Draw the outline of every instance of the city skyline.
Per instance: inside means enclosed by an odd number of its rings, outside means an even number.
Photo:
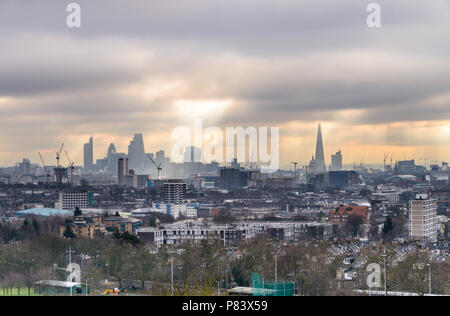
[[[112,142],[104,149],[104,143],[97,145],[97,142],[94,143],[95,136],[88,136],[88,143],[83,143],[79,150],[74,149],[71,153],[75,157],[81,155],[80,162],[74,164],[89,170],[95,166],[97,160],[106,160],[107,168],[111,169],[110,155],[129,156],[131,148],[131,160],[138,160],[137,165],[133,165],[133,169],[142,171],[148,168],[153,168],[150,162],[145,159],[145,155],[150,154],[156,155],[159,152],[164,152],[166,157],[170,159],[172,163],[181,163],[185,162],[172,160],[170,156],[170,148],[156,148],[145,142],[145,136],[141,133],[134,133],[116,152],[116,144]],[[312,168],[318,167],[321,170],[325,170],[331,167],[333,156],[339,152],[342,156],[342,165],[348,168],[352,166],[363,164],[369,167],[383,167],[383,156],[380,160],[368,161],[363,160],[350,161],[339,147],[331,147],[338,149],[329,153],[325,151],[326,143],[322,134],[322,123],[317,123],[315,136],[311,147],[304,150],[310,152],[309,159],[313,158],[313,160],[309,160],[310,168],[312,163],[317,162],[317,157],[320,156],[320,162]],[[387,164],[394,164],[399,161],[415,160],[418,165],[425,165],[426,161],[429,165],[434,163],[439,164],[448,160],[427,156],[414,157],[408,156],[403,151],[403,155],[396,157],[394,151],[381,153],[387,156]],[[9,165],[0,165],[0,167],[11,167],[17,165],[22,159],[30,159],[32,163],[42,165],[37,152],[35,158],[33,154],[29,157],[21,156],[20,160],[16,161]],[[41,151],[44,155],[45,162],[47,166],[57,165],[53,162],[55,150],[51,149],[47,151]],[[281,162],[280,169],[288,170],[292,169],[292,162],[288,159],[284,159],[280,156]],[[308,164],[308,159],[301,161],[297,161],[300,165],[307,166]],[[61,164],[69,166],[67,159],[63,158]],[[201,158],[200,162],[209,163],[214,161],[207,161]],[[246,154],[250,157],[249,149],[246,147]],[[190,147],[185,148],[185,155]],[[228,163],[224,161],[221,165],[227,165]],[[247,160],[240,163],[249,163]],[[86,167],[86,161],[90,164]],[[146,148],[152,148],[150,151]],[[223,146],[225,151],[226,145]]]
[[[46,0],[32,1],[0,0],[0,296],[154,297],[160,306],[162,297],[172,297],[168,311],[209,313],[226,312],[280,312],[289,309],[288,296],[294,304],[305,297],[343,296],[450,296],[450,0],[314,0],[107,0]]]
[[[38,151],[51,160],[59,143],[65,143],[77,165],[83,162],[82,146],[90,136],[95,136],[96,149],[93,159],[102,158],[110,143],[114,143],[119,152],[125,152],[130,139],[137,132],[147,136],[146,151],[155,152],[160,149],[170,152],[170,133],[177,127],[191,124],[195,118],[202,118],[207,124],[223,128],[229,126],[280,126],[280,151],[281,167],[297,161],[307,164],[314,152],[317,121],[322,123],[327,167],[332,153],[342,150],[345,163],[382,164],[384,153],[392,153],[395,160],[431,158],[437,161],[450,161],[450,69],[447,31],[450,27],[449,5],[446,1],[379,2],[383,10],[383,26],[376,30],[366,27],[366,4],[349,1],[320,1],[312,5],[301,2],[283,1],[276,6],[266,1],[239,3],[241,15],[234,14],[235,2],[215,4],[200,0],[185,4],[164,3],[136,0],[124,7],[117,1],[109,1],[107,13],[101,1],[79,1],[83,11],[83,26],[74,31],[65,26],[66,4],[43,0],[38,3],[20,3],[4,0],[0,5],[0,35],[7,50],[0,51],[0,114],[2,118],[0,132],[0,166],[11,166],[25,158],[39,162]],[[32,20],[25,12],[34,12]],[[223,19],[214,18],[220,12]]]

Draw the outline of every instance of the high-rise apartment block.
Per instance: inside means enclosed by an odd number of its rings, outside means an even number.
[[[93,205],[93,196],[92,192],[60,192],[58,201],[57,208],[62,209],[73,210],[77,207],[81,209],[82,208],[87,208]]]
[[[187,189],[187,185],[184,181],[180,180],[169,180],[163,183],[163,196],[165,203],[170,204],[183,204],[185,199],[185,194]]]
[[[128,176],[129,172],[128,162],[128,158],[120,158],[119,157],[117,166],[118,174],[118,184],[121,185],[125,185],[125,177]]]
[[[24,158],[22,162],[18,164],[18,172],[20,176],[27,176],[31,175],[31,170],[32,166],[30,160],[26,158]]]
[[[411,200],[409,206],[409,219],[410,229],[409,234],[410,238],[424,241],[433,242],[437,240],[437,204],[435,199],[429,198],[427,194],[418,194],[415,200]]]

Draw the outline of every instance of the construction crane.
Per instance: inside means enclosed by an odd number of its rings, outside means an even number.
[[[38,152],[41,161],[46,174],[47,182],[49,182],[50,174],[50,173],[45,165],[44,159],[43,158],[40,152]]]
[[[418,160],[423,160],[425,164],[425,170],[427,167],[427,161],[434,159],[435,159],[437,158],[429,157],[426,157],[422,158],[415,158]]]
[[[309,165],[304,165],[302,166],[305,171],[303,174],[303,176],[306,181],[307,184],[309,180],[308,169],[309,169]]]
[[[74,166],[74,162],[72,161],[71,160],[67,151],[66,149],[65,152],[65,153],[67,157],[69,163],[71,174],[71,183],[73,186],[73,178]]]
[[[60,166],[60,162],[59,164],[60,158],[60,156],[63,149],[64,144],[63,142],[60,148],[59,152],[56,153],[57,167],[58,169]]]
[[[256,168],[255,163],[258,162],[254,160],[255,156],[254,150],[253,150],[251,155],[249,155],[249,157],[248,161],[245,162],[241,165],[247,169],[254,169]]]
[[[157,169],[158,176],[158,180],[160,180],[160,171],[162,171],[161,163],[157,164],[159,163],[156,163],[154,159],[149,155],[147,155],[147,156],[152,163],[154,164]]]
[[[386,172],[386,162],[388,158],[389,154],[390,153],[384,153],[384,157],[383,162],[384,170],[383,168],[384,172],[385,174]]]

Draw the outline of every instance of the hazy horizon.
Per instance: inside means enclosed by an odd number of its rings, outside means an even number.
[[[393,161],[414,159],[419,163],[450,160],[450,4],[443,0],[428,2],[414,0],[378,1],[382,8],[382,28],[369,29],[366,24],[368,1],[296,1],[238,0],[221,1],[193,0],[188,2],[135,0],[121,1],[77,0],[82,9],[82,28],[70,29],[65,25],[67,1],[22,2],[3,0],[0,4],[0,144],[0,166],[11,166],[25,157],[39,163],[38,150],[45,156],[47,164],[55,164],[54,154],[63,142],[77,165],[82,165],[84,143],[94,135],[94,158],[103,158],[110,143],[115,143],[118,152],[127,152],[127,145],[135,133],[144,133],[146,153],[163,149],[170,155],[172,129],[183,125],[192,126],[192,119],[202,118],[206,126],[231,127],[263,126],[280,128],[280,167],[287,167],[292,160],[306,165],[314,153],[318,121],[322,124],[326,164],[330,164],[330,156],[341,149],[345,166],[353,163],[382,164],[384,153],[393,153]]]

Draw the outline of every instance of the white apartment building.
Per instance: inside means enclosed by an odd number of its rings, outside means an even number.
[[[405,192],[404,190],[397,188],[394,187],[378,186],[376,192],[374,192],[373,197],[375,199],[387,202],[399,203],[401,194]]]
[[[197,208],[193,206],[189,205],[186,205],[185,216],[190,219],[196,219],[197,217]]]
[[[88,208],[90,205],[91,194],[88,192],[60,192],[59,194],[59,198],[56,206],[58,209],[71,210],[77,208],[75,207],[84,208]]]
[[[180,244],[187,241],[196,242],[203,240],[219,240],[225,245],[232,243],[251,240],[257,236],[265,235],[275,240],[286,242],[296,240],[300,240],[309,232],[313,230],[317,237],[328,239],[332,237],[332,224],[308,222],[303,223],[297,222],[276,223],[260,222],[243,222],[238,224],[218,225],[206,222],[192,221],[184,221],[171,224],[166,224],[161,228],[154,231],[154,243],[159,247],[163,245],[173,245]]]
[[[197,209],[195,206],[187,204],[157,203],[153,203],[153,208],[159,211],[167,214],[172,216],[176,219],[177,219],[182,215],[190,219],[196,219],[197,217]]]
[[[411,200],[409,206],[409,223],[410,227],[409,230],[409,234],[410,238],[426,241],[432,242],[437,240],[437,204],[435,199],[429,199],[427,194],[418,194],[415,200]]]
[[[213,225],[200,225],[197,223],[187,222],[189,223],[181,222],[163,226],[165,228],[156,230],[154,243],[159,247],[163,245],[173,245],[180,244],[187,241],[194,242],[198,242],[202,240],[220,240],[225,245],[230,242],[241,241],[245,241],[254,238],[256,233],[252,225],[240,225],[236,226],[230,225],[219,226]]]

